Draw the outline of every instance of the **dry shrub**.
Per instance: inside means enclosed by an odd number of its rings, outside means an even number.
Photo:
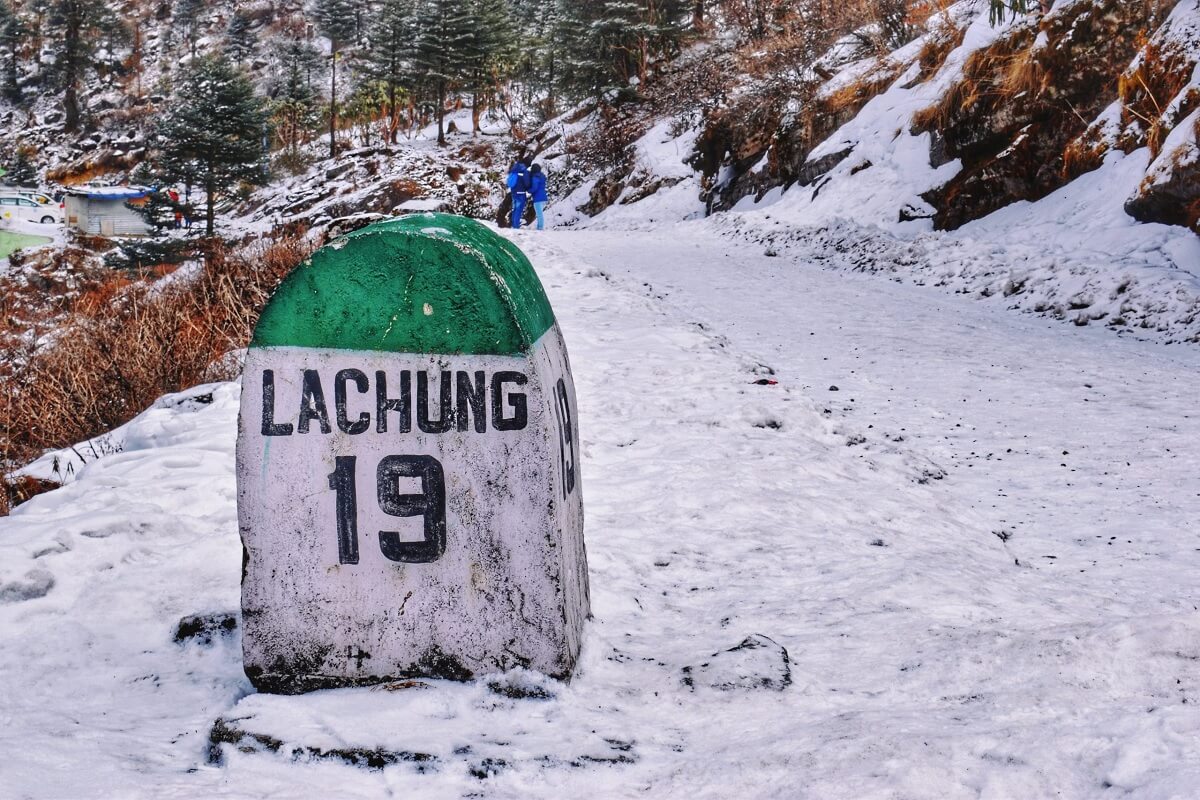
[[[53,182],[69,186],[83,184],[112,174],[125,172],[132,169],[142,162],[144,154],[138,151],[122,152],[107,148],[95,153],[46,171],[46,181]]]
[[[1063,151],[1063,168],[1062,172],[1064,179],[1071,180],[1099,168],[1110,150],[1110,143],[1096,127],[1090,127],[1084,134],[1071,141]]]
[[[1033,79],[1036,69],[1032,63],[1035,59],[1031,51],[1036,35],[1032,28],[1017,28],[988,47],[973,52],[965,62],[961,78],[953,83],[938,103],[914,113],[913,128],[916,132],[946,129],[957,118],[975,113],[983,106],[994,107],[1020,93]]]
[[[921,83],[927,81],[939,72],[951,53],[961,45],[965,38],[966,28],[958,26],[948,22],[938,32],[927,37],[918,55],[917,60],[920,66],[920,70],[915,83]]]
[[[1177,45],[1165,46],[1160,42],[1151,39],[1142,48],[1141,57],[1135,66],[1120,76],[1117,90],[1123,106],[1123,121],[1127,126],[1135,122],[1140,123],[1143,134],[1122,142],[1122,147],[1128,151],[1144,144],[1149,146],[1153,155],[1157,156],[1166,137],[1177,120],[1188,115],[1200,102],[1200,90],[1193,89],[1176,113],[1167,118],[1166,112],[1168,105],[1188,86],[1197,62],[1184,48]]]
[[[0,517],[8,514],[12,508],[37,495],[58,487],[56,483],[27,476],[19,476],[10,480],[0,481]]]
[[[563,149],[571,158],[571,168],[588,171],[596,169],[604,170],[629,168],[634,155],[634,144],[650,127],[649,121],[641,116],[625,112],[621,109],[602,105],[597,121],[579,133],[566,138]]]
[[[841,120],[846,120],[855,115],[870,100],[884,91],[897,79],[904,69],[904,65],[886,58],[858,78],[819,100],[819,113],[830,114]]]
[[[496,156],[495,149],[489,142],[472,142],[462,146],[455,157],[472,162],[485,169],[489,169],[493,166]]]
[[[231,252],[221,245],[211,245],[203,271],[194,278],[154,284],[116,275],[82,293],[49,344],[35,345],[29,337],[12,337],[0,343],[0,376],[5,390],[0,402],[0,464],[7,469],[28,462],[46,449],[61,448],[98,435],[128,421],[162,394],[232,375],[214,373],[213,368],[228,352],[247,346],[256,319],[280,280],[312,250],[304,239],[286,236]]]
[[[999,86],[1001,99],[1007,100],[1023,94],[1038,95],[1046,89],[1049,76],[1049,72],[1036,50],[1030,47],[1013,54],[1004,70]]]

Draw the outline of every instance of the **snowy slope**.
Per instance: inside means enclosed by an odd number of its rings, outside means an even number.
[[[1144,182],[1155,186],[1197,163],[1195,114],[1180,121],[1171,116],[1197,91],[1195,76],[1162,111],[1171,131],[1157,157],[1144,145],[1127,154],[1114,147],[1119,131],[1117,103],[1093,127],[1109,130],[1103,164],[1037,202],[1017,202],[951,233],[932,231],[933,208],[922,196],[953,178],[963,168],[958,159],[934,166],[931,134],[913,132],[913,115],[939,103],[971,57],[1018,27],[1031,25],[1031,17],[1016,17],[993,27],[982,3],[969,0],[951,5],[947,17],[964,30],[962,40],[930,80],[918,80],[923,66],[916,60],[923,38],[888,56],[888,62],[908,66],[893,83],[807,156],[810,164],[828,159],[836,163],[812,184],[773,189],[759,199],[747,195],[731,212],[716,214],[703,225],[747,241],[767,252],[784,250],[836,269],[885,272],[895,279],[941,287],[1023,311],[1044,314],[1080,325],[1105,325],[1121,333],[1173,342],[1200,340],[1200,239],[1185,227],[1137,223],[1124,208]],[[655,229],[670,221],[702,217],[698,175],[685,176],[671,150],[688,155],[697,132],[659,126],[637,142],[640,163],[681,181],[634,203],[618,202],[592,219],[577,212],[594,183],[586,183],[550,211],[558,225],[600,230]],[[1156,47],[1200,55],[1200,8],[1194,0],[1180,0],[1155,36]],[[821,89],[827,95],[859,77],[874,60],[848,65]],[[1076,2],[1057,2],[1054,13],[1067,13]]]
[[[0,783],[10,797],[670,797],[835,798],[1188,797],[1200,779],[1200,617],[1196,613],[1200,547],[1191,531],[1200,507],[1193,409],[1200,365],[1194,353],[1047,323],[916,287],[808,267],[687,228],[642,234],[520,233],[550,293],[571,350],[579,393],[594,614],[579,673],[568,687],[520,672],[459,686],[438,681],[283,698],[253,694],[241,672],[236,623],[240,558],[232,470],[237,386],[216,384],[164,399],[120,432],[124,450],[90,463],[68,487],[34,499],[0,522],[1,741]]]

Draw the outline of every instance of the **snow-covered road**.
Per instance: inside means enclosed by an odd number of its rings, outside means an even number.
[[[1138,342],[1002,310],[936,290],[808,267],[690,227],[652,233],[518,233],[542,276],[569,343],[579,394],[593,611],[580,672],[569,687],[518,674],[468,685],[429,682],[393,691],[345,690],[294,697],[255,696],[241,674],[236,631],[172,641],[181,616],[237,611],[239,549],[233,503],[234,386],[217,386],[208,402],[167,401],[127,428],[124,451],[87,466],[73,485],[34,500],[0,523],[0,746],[0,795],[19,797],[486,797],[1013,798],[1191,798],[1200,782],[1200,573],[1198,433],[1199,350]],[[390,766],[374,770],[345,763],[369,755]],[[218,717],[223,744],[210,759],[209,736]]]
[[[773,366],[781,383],[815,400],[840,431],[860,442],[864,459],[895,449],[931,460],[949,475],[942,488],[951,508],[975,511],[994,531],[1006,533],[1010,555],[1035,572],[1043,590],[1063,596],[1038,623],[1093,618],[1090,595],[1114,614],[1191,609],[1198,596],[1186,582],[1149,585],[1137,563],[1170,558],[1195,577],[1200,563],[1200,411],[1200,349],[1119,338],[1097,327],[1081,329],[1044,317],[1016,313],[934,289],[868,276],[810,268],[785,258],[767,257],[754,245],[703,236],[687,228],[688,243],[660,234],[559,233],[556,244],[657,297],[676,320],[702,326],[727,340],[733,349]]]

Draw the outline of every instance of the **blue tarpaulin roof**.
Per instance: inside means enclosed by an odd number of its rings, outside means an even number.
[[[139,199],[149,194],[151,190],[141,187],[118,186],[102,187],[83,186],[71,188],[66,190],[68,194],[86,197],[90,199],[103,199],[116,200]]]

